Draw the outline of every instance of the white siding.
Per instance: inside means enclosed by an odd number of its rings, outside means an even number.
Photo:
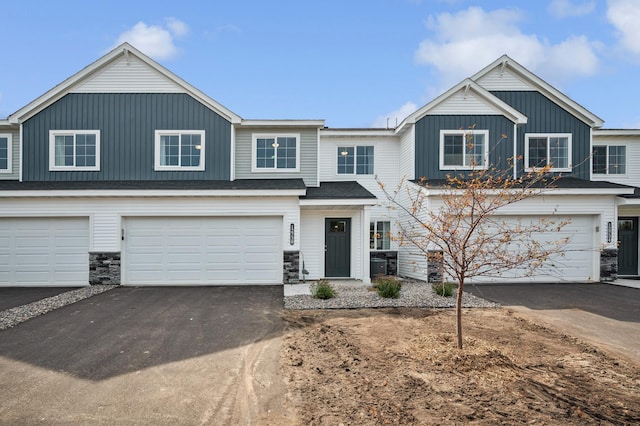
[[[316,280],[324,277],[324,256],[325,234],[325,218],[351,218],[351,278],[358,279],[369,278],[362,276],[363,249],[362,244],[363,239],[360,209],[356,210],[321,210],[303,209],[301,212],[301,253],[300,262],[304,261],[305,267],[309,272],[306,278],[310,280]]]
[[[527,91],[536,90],[536,89],[516,75],[513,71],[508,68],[501,70],[500,67],[497,67],[476,81],[480,86],[489,91],[509,90],[512,91]]]
[[[0,204],[0,217],[42,217],[89,216],[91,221],[90,238],[90,251],[121,251],[121,218],[135,216],[201,216],[205,217],[222,216],[278,216],[283,218],[282,246],[284,250],[298,250],[298,238],[291,246],[289,240],[289,225],[294,224],[295,229],[300,229],[300,217],[297,197],[222,197],[218,198],[208,197],[164,197],[98,198],[86,198],[40,198],[36,199],[8,198],[2,200]]]
[[[449,97],[430,111],[429,114],[434,115],[467,115],[471,114],[484,115],[502,115],[503,112],[492,106],[474,92],[470,91],[465,95],[465,89],[463,88]]]
[[[410,129],[405,132],[401,137],[399,159],[399,177],[409,180],[416,179],[415,172],[415,125],[411,125]]]
[[[154,69],[132,55],[129,55],[128,59],[121,57],[108,66],[102,69],[82,82],[71,90],[72,93],[185,93],[184,89]]]
[[[593,140],[593,145],[622,145],[626,146],[627,173],[623,175],[604,175],[592,174],[592,180],[602,181],[606,181],[633,186],[640,187],[640,137],[636,136],[598,136],[594,135]]]

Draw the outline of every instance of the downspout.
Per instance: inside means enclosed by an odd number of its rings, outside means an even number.
[[[518,138],[517,129],[517,123],[514,123],[514,127],[513,132],[514,130],[513,151],[513,178],[517,180],[517,167],[518,163],[517,154],[517,142]]]
[[[232,122],[231,126],[231,130],[230,135],[231,139],[230,144],[230,181],[234,181],[235,179],[235,127]]]
[[[19,182],[23,182],[23,129],[23,125],[24,124],[20,123],[19,130],[19,157],[18,161],[19,173]]]

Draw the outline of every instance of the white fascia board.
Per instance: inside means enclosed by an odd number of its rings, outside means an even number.
[[[617,200],[617,204],[618,206],[627,205],[627,206],[631,205],[635,206],[640,205],[640,198],[618,198]]]
[[[393,137],[397,135],[394,129],[350,129],[346,128],[342,129],[337,129],[326,128],[320,130],[320,134],[322,138],[332,138],[355,137]]]
[[[244,119],[237,123],[238,127],[276,127],[280,128],[287,127],[308,127],[321,128],[325,126],[325,120],[267,120],[269,119],[261,120],[248,120]]]
[[[377,205],[378,201],[377,199],[342,199],[338,200],[334,199],[308,200],[302,199],[300,201],[300,206],[373,206]]]
[[[501,111],[503,115],[516,124],[526,124],[528,120],[526,116],[505,102],[495,96],[470,79],[466,79],[453,87],[407,117],[395,130],[396,133],[403,132],[405,126],[413,124],[425,116],[434,108],[461,90],[471,90],[489,104]]]
[[[609,189],[601,188],[552,188],[542,189],[540,193],[532,196],[534,197],[539,196],[556,196],[579,195],[611,195],[615,196],[620,195],[633,195],[635,188],[628,187],[630,188]],[[456,192],[448,189],[430,188],[422,188],[426,196],[438,196],[455,194]],[[536,188],[531,188],[531,191],[536,191]],[[490,195],[493,191],[488,191]],[[462,190],[458,192],[462,194]],[[498,190],[494,191],[497,194]],[[515,188],[514,191],[518,191]]]
[[[84,190],[42,190],[22,191],[18,190],[10,191],[0,191],[0,198],[49,198],[62,197],[73,198],[84,197],[88,198],[105,197],[298,197],[306,195],[306,189],[276,190],[93,190],[88,189]]]
[[[546,96],[574,115],[579,119],[592,127],[599,128],[604,124],[604,120],[589,111],[585,108],[527,69],[511,58],[507,54],[502,56],[472,76],[471,80],[476,81],[498,67],[508,67],[527,82],[536,87]]]
[[[600,137],[609,136],[616,137],[633,136],[640,137],[640,129],[593,129],[593,137]]]
[[[185,92],[221,115],[232,123],[238,123],[243,119],[239,116],[220,104],[144,54],[129,44],[125,42],[115,48],[100,58],[65,80],[8,117],[9,122],[18,123],[26,120],[63,97],[70,92],[72,88],[99,70],[107,66],[121,56],[132,54],[152,68],[185,89]]]

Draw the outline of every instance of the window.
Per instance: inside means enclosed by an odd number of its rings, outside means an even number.
[[[295,172],[299,171],[299,152],[298,145],[299,135],[263,135],[253,135],[252,141],[253,151],[252,172],[272,171],[289,172]]]
[[[571,171],[571,134],[525,134],[525,157],[526,169],[530,170],[549,166],[551,171]]]
[[[370,250],[390,250],[390,244],[391,230],[389,221],[374,221],[370,223]]]
[[[59,170],[90,171],[95,171],[100,170],[100,131],[96,130],[52,130],[50,133],[50,170],[54,171]]]
[[[484,130],[475,130],[471,131],[457,130],[440,130],[440,169],[462,169],[487,168],[488,138],[488,131]]]
[[[373,174],[374,164],[374,146],[354,146],[349,147],[338,147],[337,152],[337,174],[357,174],[362,175],[369,174]]]
[[[204,159],[205,145],[205,131],[191,130],[186,131],[172,130],[155,130],[155,170],[195,170],[199,171],[205,169]]]
[[[626,146],[606,145],[601,145],[597,146],[594,146],[592,160],[592,170],[593,174],[626,174]]]
[[[12,134],[0,134],[0,173],[11,173],[12,170],[12,166],[11,162],[12,158]]]

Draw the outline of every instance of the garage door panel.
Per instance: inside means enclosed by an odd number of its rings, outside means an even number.
[[[37,285],[71,286],[88,285],[89,265],[89,219],[83,218],[0,218],[0,286],[26,286]]]
[[[125,266],[125,283],[132,285],[154,284],[158,285],[201,284],[270,284],[282,282],[282,260],[281,241],[282,219],[278,217],[172,217],[168,218],[126,218],[127,235],[131,237],[125,240],[125,254],[123,262]]]
[[[481,277],[471,280],[471,282],[503,282],[526,281],[548,282],[553,281],[582,281],[597,280],[599,276],[594,276],[594,269],[595,255],[598,251],[596,236],[594,232],[596,219],[592,216],[577,216],[570,217],[547,217],[547,219],[556,223],[567,220],[571,221],[559,231],[555,231],[534,234],[533,238],[544,246],[550,247],[556,242],[568,237],[568,242],[562,249],[562,253],[551,255],[542,267],[535,270],[533,276],[526,276],[525,269],[516,269],[505,271],[498,277]],[[524,227],[529,226],[533,223],[538,223],[539,217],[502,217],[497,223],[505,222],[511,229],[518,223]],[[514,250],[518,249],[514,243]]]

